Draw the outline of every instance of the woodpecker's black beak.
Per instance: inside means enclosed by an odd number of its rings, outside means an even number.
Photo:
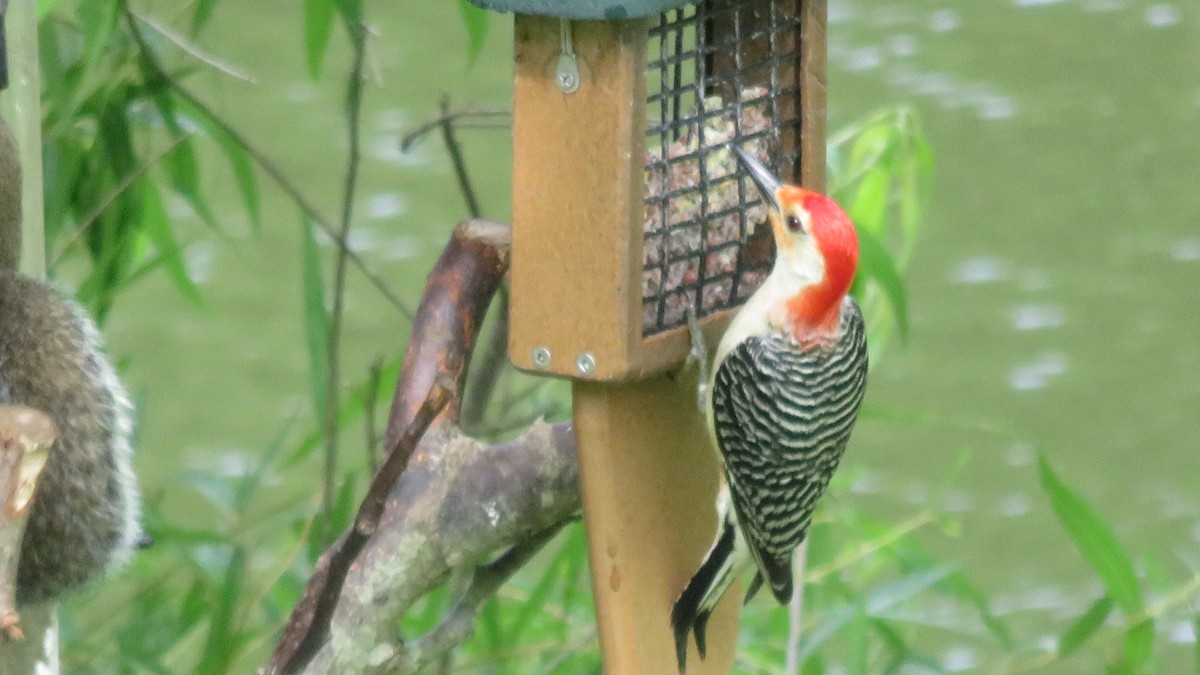
[[[782,210],[778,198],[778,191],[781,187],[781,181],[761,163],[740,147],[731,146],[739,161],[753,180],[761,192],[766,203],[778,213]]]

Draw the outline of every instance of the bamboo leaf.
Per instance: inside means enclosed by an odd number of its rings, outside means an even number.
[[[57,4],[57,0],[37,0],[36,5],[36,16],[39,23],[48,16],[53,10]]]
[[[188,273],[181,249],[170,226],[169,218],[157,187],[151,181],[142,181],[141,190],[143,212],[142,217],[143,226],[153,242],[156,250],[169,277],[183,294],[197,306],[203,306],[203,300],[200,292]]]
[[[222,150],[231,168],[246,211],[255,230],[261,232],[261,205],[255,171],[246,148],[235,138],[213,120],[196,109],[191,108],[186,102],[180,105],[185,107],[188,115],[205,134],[216,142]]]
[[[1135,672],[1142,671],[1152,655],[1155,635],[1155,628],[1153,620],[1147,618],[1127,628],[1124,643],[1124,657],[1126,662],[1130,664]]]
[[[192,36],[198,35],[210,19],[217,4],[217,0],[197,0],[194,10],[192,19],[191,32]]]
[[[1098,599],[1079,617],[1071,624],[1059,639],[1058,644],[1058,651],[1061,657],[1068,656],[1089,639],[1102,625],[1113,609],[1113,601],[1107,594]]]
[[[1089,505],[1057,477],[1044,456],[1039,456],[1039,471],[1042,485],[1059,519],[1087,562],[1096,570],[1109,595],[1127,616],[1139,613],[1143,608],[1142,594],[1132,563],[1109,527]]]
[[[845,631],[846,652],[848,656],[847,671],[850,675],[865,675],[869,672],[868,665],[868,657],[871,651],[868,639],[869,622],[863,604],[859,603],[856,607],[853,619],[848,625]]]
[[[544,611],[546,602],[555,585],[572,566],[569,559],[572,550],[564,539],[560,538],[560,546],[552,561],[548,564],[527,598],[521,605],[511,623],[504,639],[511,644],[519,643],[520,638],[525,630],[530,624],[534,616]]]
[[[890,609],[941,582],[950,576],[954,570],[947,566],[942,565],[937,567],[912,573],[875,587],[868,596],[866,602],[866,611],[869,616],[879,618]]]
[[[872,278],[878,282],[888,300],[894,314],[901,342],[907,342],[908,328],[907,297],[903,281],[890,254],[882,242],[872,232],[861,228],[858,232],[860,259],[860,274],[863,279]],[[856,281],[855,285],[859,286],[860,282]]]
[[[306,59],[310,74],[314,79],[320,76],[321,68],[332,32],[335,7],[334,0],[305,0],[304,6],[305,32],[305,45]]]
[[[797,653],[797,658],[803,661],[816,653],[818,649],[844,626],[854,618],[857,613],[857,606],[848,604],[831,608],[824,613],[821,621],[802,638]]]
[[[210,620],[210,627],[201,662],[197,667],[197,672],[206,673],[216,673],[227,672],[236,650],[232,647],[241,641],[234,634],[237,607],[242,588],[247,557],[245,546],[235,546],[228,564],[222,585],[218,592],[217,601],[214,613]]]
[[[877,168],[867,172],[859,182],[851,208],[851,220],[861,229],[867,229],[878,236],[885,224],[890,182],[889,174],[885,169]]]
[[[459,0],[459,4],[462,21],[468,37],[468,62],[472,65],[476,62],[481,53],[486,40],[489,26],[489,16],[486,10],[480,8],[465,0]]]
[[[327,373],[329,318],[325,303],[325,291],[319,252],[315,238],[315,228],[310,219],[303,218],[303,295],[305,315],[306,341],[309,354],[310,388],[314,412],[320,417],[324,408],[328,388]]]
[[[337,428],[344,429],[361,418],[364,411],[364,403],[369,397],[375,400],[383,400],[391,393],[398,375],[401,361],[398,356],[384,364],[379,382],[373,383],[369,381],[360,382],[344,399],[337,420]],[[309,433],[283,458],[281,468],[291,468],[298,462],[308,457],[323,441],[323,431],[319,427]],[[377,387],[373,393],[366,390],[371,386]]]
[[[1193,641],[1194,646],[1195,668],[1196,673],[1200,673],[1200,612],[1193,619],[1193,634],[1195,637]]]

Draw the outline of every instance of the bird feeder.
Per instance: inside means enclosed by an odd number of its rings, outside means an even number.
[[[606,669],[612,672],[673,672],[675,665],[668,618],[670,607],[698,565],[716,529],[713,502],[720,472],[696,404],[695,377],[675,377],[688,352],[687,308],[693,308],[712,346],[732,315],[766,276],[774,255],[765,210],[755,186],[740,171],[730,146],[741,146],[786,179],[817,189],[823,188],[825,95],[825,0],[709,0],[696,4],[670,0],[471,0],[482,7],[514,13],[513,221],[509,356],[519,369],[574,379],[574,408],[593,581]],[[731,666],[738,602],[734,591],[710,622],[708,659],[689,658],[689,672],[727,672]]]

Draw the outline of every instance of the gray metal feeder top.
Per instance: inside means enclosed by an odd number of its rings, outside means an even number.
[[[570,19],[627,19],[654,15],[693,3],[688,0],[469,0],[472,4],[485,9],[501,12],[548,16]]]

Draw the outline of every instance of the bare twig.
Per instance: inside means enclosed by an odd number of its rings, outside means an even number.
[[[476,427],[493,392],[497,378],[506,358],[508,299],[502,286],[490,312],[496,319],[486,347],[481,356],[476,376],[466,391],[462,409],[461,426],[469,431]],[[443,96],[440,103],[440,117],[403,138],[401,145],[402,151],[406,151],[421,134],[440,127],[443,141],[451,160],[456,180],[462,197],[472,218],[481,218],[481,210],[455,130],[466,116],[492,117],[509,114],[497,111],[463,112],[451,112],[449,96]]]
[[[457,182],[471,218],[482,218],[482,213],[473,186],[469,178],[461,147],[455,136],[453,120],[449,117],[450,111],[449,96],[443,95],[440,104],[440,109],[442,117],[441,128],[443,140],[451,159]]]
[[[784,675],[798,675],[802,664],[799,658],[800,641],[802,636],[803,608],[808,541],[806,538],[796,549],[792,563],[792,577],[794,581],[793,593],[789,603],[789,627]]]
[[[209,66],[219,72],[241,81],[251,84],[259,84],[254,78],[247,74],[238,70],[228,63],[202,51],[195,44],[173,31],[153,17],[148,16],[135,11],[133,15],[140,21],[149,26],[172,43],[201,63]]]
[[[152,48],[148,45],[126,0],[121,0],[123,12],[131,34],[147,66],[181,98],[210,120],[214,125],[242,148],[250,157],[300,209],[304,215],[315,223],[333,242],[339,250],[344,250],[348,258],[378,291],[391,304],[405,317],[411,319],[413,315],[412,311],[365,262],[349,245],[346,239],[337,237],[337,228],[308,199],[302,190],[294,184],[272,160],[246,137],[168,72],[162,65]]]
[[[365,432],[365,444],[367,465],[373,473],[378,467],[378,437],[375,412],[377,394],[382,377],[383,357],[377,357],[370,367],[362,401]]]
[[[328,541],[327,535],[332,530],[333,506],[336,496],[336,475],[339,440],[338,417],[341,403],[340,388],[340,346],[345,295],[345,283],[348,254],[348,247],[339,247],[335,260],[330,317],[326,342],[326,395],[323,425],[324,439],[323,488],[321,498],[322,526],[322,543]],[[352,224],[353,207],[360,164],[360,126],[363,89],[362,84],[365,49],[365,28],[361,15],[344,21],[352,45],[353,61],[347,84],[346,103],[347,131],[349,149],[342,198],[341,218],[337,239],[347,242]]]
[[[511,118],[511,112],[498,110],[463,110],[446,113],[422,125],[402,138],[400,148],[402,152],[408,152],[414,143],[422,137],[438,129],[446,122],[454,123],[456,128],[465,128],[473,125],[464,124],[459,120],[468,119],[497,120]],[[476,125],[486,128],[506,128],[511,126],[511,122],[489,122],[485,121]]]
[[[488,403],[491,399],[500,376],[507,361],[508,323],[508,293],[506,287],[500,287],[490,312],[493,317],[493,326],[485,348],[480,358],[476,373],[465,393],[461,417],[461,426],[469,432],[477,431],[484,417]]]

